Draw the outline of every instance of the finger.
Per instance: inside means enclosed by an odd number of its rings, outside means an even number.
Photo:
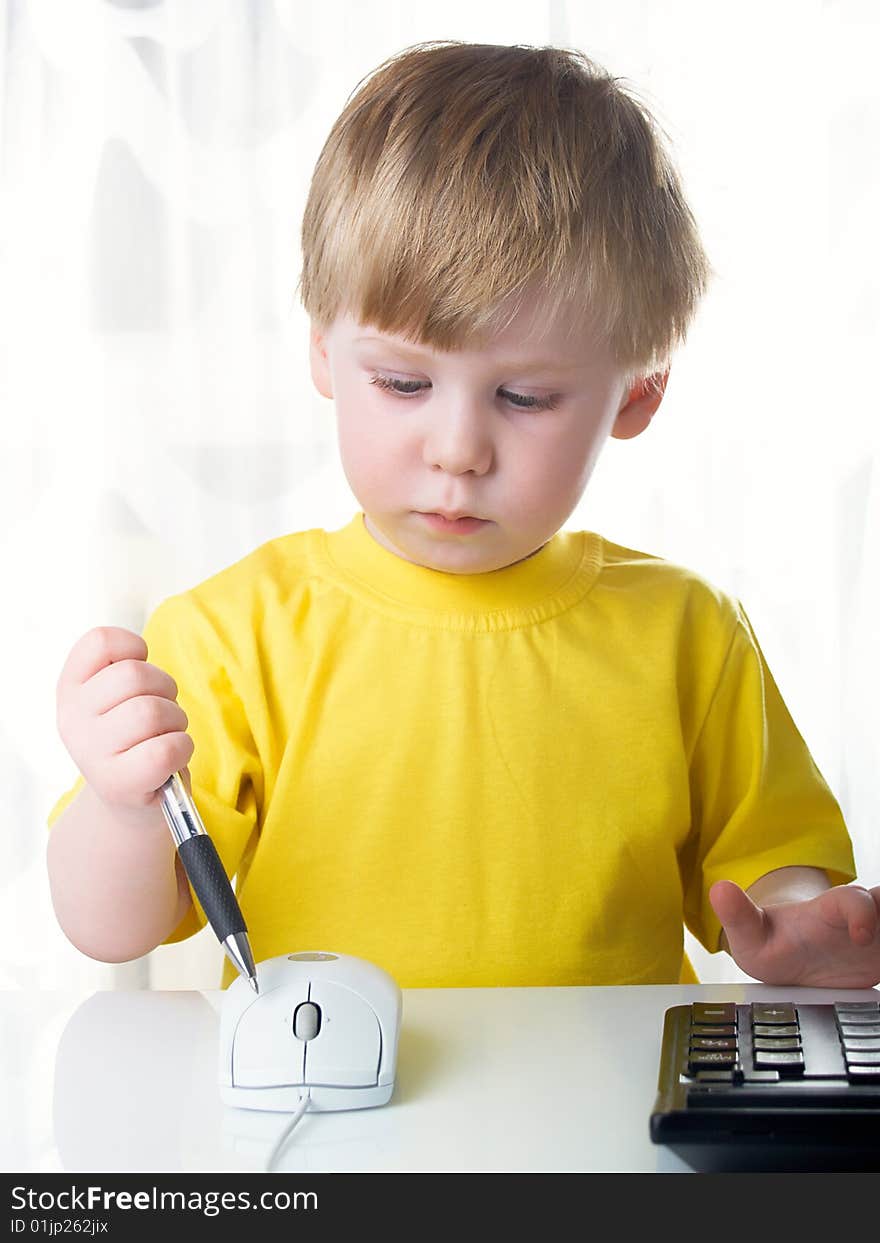
[[[108,786],[120,792],[120,801],[125,802],[132,797],[129,791],[141,790],[140,802],[145,807],[155,800],[156,792],[174,772],[182,771],[194,752],[194,744],[189,734],[178,732],[171,732],[147,739],[111,758],[108,774]]]
[[[877,928],[877,912],[871,894],[861,886],[853,884],[845,886],[834,886],[814,899],[815,908],[828,927],[846,933],[855,945],[867,945],[872,942]]]
[[[763,913],[740,886],[730,881],[723,880],[715,883],[709,890],[710,902],[724,929],[732,952],[751,952],[761,948],[766,937]]]
[[[146,695],[124,701],[98,719],[98,726],[102,731],[107,753],[113,756],[118,755],[146,740],[170,733],[185,732],[188,725],[188,717],[178,703],[163,697]]]
[[[844,907],[850,939],[856,944],[867,945],[873,941],[878,929],[878,913],[872,893],[859,886],[845,886],[839,890]]]
[[[175,700],[178,692],[177,683],[167,672],[146,661],[135,659],[126,659],[114,663],[100,670],[90,678],[83,689],[83,706],[88,713],[101,716],[124,701],[142,695],[153,695]]]
[[[145,660],[147,655],[147,644],[140,635],[120,627],[103,626],[94,628],[81,637],[73,646],[62,668],[58,683],[59,689],[68,685],[81,685],[88,681],[93,675],[113,662],[129,659]]]

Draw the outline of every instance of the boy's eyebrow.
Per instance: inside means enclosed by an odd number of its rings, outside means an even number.
[[[518,360],[500,364],[505,369],[523,368],[532,370],[575,371],[582,365],[575,362],[566,362],[551,358],[543,359]],[[409,347],[389,339],[375,336],[362,336],[354,339],[354,343],[372,342],[387,346],[401,354],[408,355],[416,359],[424,357],[423,352],[413,347]]]

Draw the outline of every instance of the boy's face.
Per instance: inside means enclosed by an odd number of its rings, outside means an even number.
[[[311,328],[311,369],[319,393],[335,402],[341,460],[349,485],[363,510],[367,529],[382,546],[407,560],[434,570],[473,574],[498,569],[530,556],[561,528],[581,498],[608,434],[627,439],[642,432],[662,399],[665,375],[654,393],[638,385],[629,391],[607,352],[590,340],[568,340],[560,329],[547,331],[530,304],[484,348],[442,352],[382,333],[343,314],[324,332]]]

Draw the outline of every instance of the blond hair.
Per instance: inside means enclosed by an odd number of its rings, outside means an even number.
[[[389,58],[356,86],[332,128],[316,163],[302,222],[303,266],[297,288],[308,316],[324,328],[346,310],[359,321],[445,351],[480,342],[505,327],[530,289],[540,289],[540,306],[548,324],[564,321],[570,333],[589,332],[605,343],[629,379],[665,371],[676,347],[683,341],[712,272],[676,172],[649,111],[600,66],[575,49],[475,44],[445,40],[416,44]]]

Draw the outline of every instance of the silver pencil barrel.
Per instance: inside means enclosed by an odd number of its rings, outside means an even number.
[[[188,839],[206,832],[200,816],[179,773],[174,773],[160,788],[162,810],[177,847]]]

